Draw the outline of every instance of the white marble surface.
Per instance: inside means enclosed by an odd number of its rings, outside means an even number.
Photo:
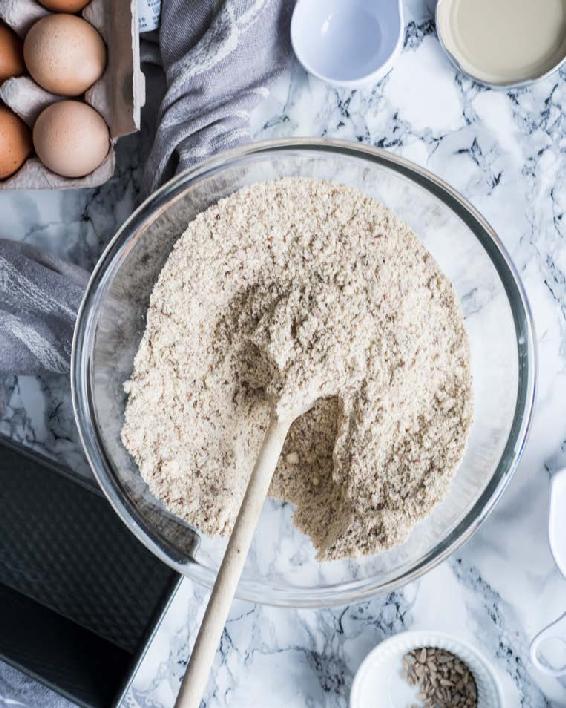
[[[297,65],[282,79],[252,118],[255,136],[334,136],[384,147],[431,169],[468,197],[498,231],[523,277],[533,310],[540,358],[537,404],[531,434],[519,471],[495,511],[474,537],[455,556],[401,592],[333,610],[284,610],[238,603],[234,606],[217,659],[206,704],[210,708],[305,708],[346,706],[352,677],[365,654],[384,637],[411,627],[446,630],[472,642],[490,658],[501,680],[507,707],[566,706],[566,681],[544,678],[528,661],[528,642],[535,632],[566,609],[566,581],[555,568],[547,545],[548,464],[566,442],[566,195],[566,69],[526,91],[506,93],[483,89],[455,72],[437,44],[430,5],[422,0],[407,0],[405,48],[391,74],[371,89],[355,92],[335,90],[306,75]],[[26,240],[91,268],[102,248],[135,204],[138,195],[139,175],[135,138],[120,143],[118,175],[110,183],[95,191],[60,193],[0,193],[0,236]],[[0,431],[59,457],[87,473],[73,423],[67,381],[57,378],[4,377],[0,384]],[[188,652],[187,637],[193,638],[203,606],[204,593],[186,581],[148,655],[127,699],[127,706],[171,707]],[[10,671],[0,669],[0,705],[32,706],[67,705],[63,701],[40,693]]]

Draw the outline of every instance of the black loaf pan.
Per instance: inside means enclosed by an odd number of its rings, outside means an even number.
[[[100,708],[119,705],[148,644],[180,582],[180,576],[151,555],[124,526],[94,483],[79,478],[69,470],[0,436],[0,658],[35,678],[79,705]]]

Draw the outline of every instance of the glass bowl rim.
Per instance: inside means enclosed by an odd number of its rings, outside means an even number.
[[[519,390],[510,432],[496,469],[479,498],[447,536],[408,568],[386,582],[371,577],[318,588],[302,587],[269,587],[261,582],[241,579],[236,595],[238,599],[281,607],[328,607],[362,600],[380,592],[392,592],[429,571],[452,554],[470,538],[493,509],[513,475],[522,456],[531,422],[536,385],[536,354],[533,322],[530,307],[519,275],[499,237],[487,221],[458,191],[428,170],[383,149],[347,141],[330,139],[296,138],[255,142],[220,153],[174,177],[144,200],[118,230],[105,249],[92,273],[79,309],[74,333],[71,363],[72,399],[76,422],[84,451],[97,482],[116,512],[129,529],[146,547],[166,564],[200,584],[211,588],[216,572],[195,562],[187,563],[176,558],[174,548],[163,549],[163,542],[140,516],[135,507],[122,493],[114,477],[96,426],[91,390],[90,355],[96,327],[95,316],[110,272],[110,268],[142,226],[150,223],[164,211],[171,198],[179,195],[194,182],[247,158],[265,154],[289,151],[337,154],[366,160],[386,167],[418,184],[446,205],[467,225],[486,252],[497,272],[505,291],[512,313],[517,337]]]

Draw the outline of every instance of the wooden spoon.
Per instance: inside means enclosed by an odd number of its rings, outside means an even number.
[[[222,563],[219,570],[176,702],[176,708],[199,708],[206,686],[211,666],[213,662],[252,540],[270,484],[288,432],[291,425],[304,410],[283,420],[273,413],[272,418],[250,478]]]

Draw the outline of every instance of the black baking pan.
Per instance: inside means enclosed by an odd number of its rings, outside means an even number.
[[[94,483],[80,478],[69,470],[0,436],[0,658],[43,683],[79,705],[100,708],[118,705],[131,680],[148,644],[180,582],[180,576],[158,560],[138,542],[117,517]]]

